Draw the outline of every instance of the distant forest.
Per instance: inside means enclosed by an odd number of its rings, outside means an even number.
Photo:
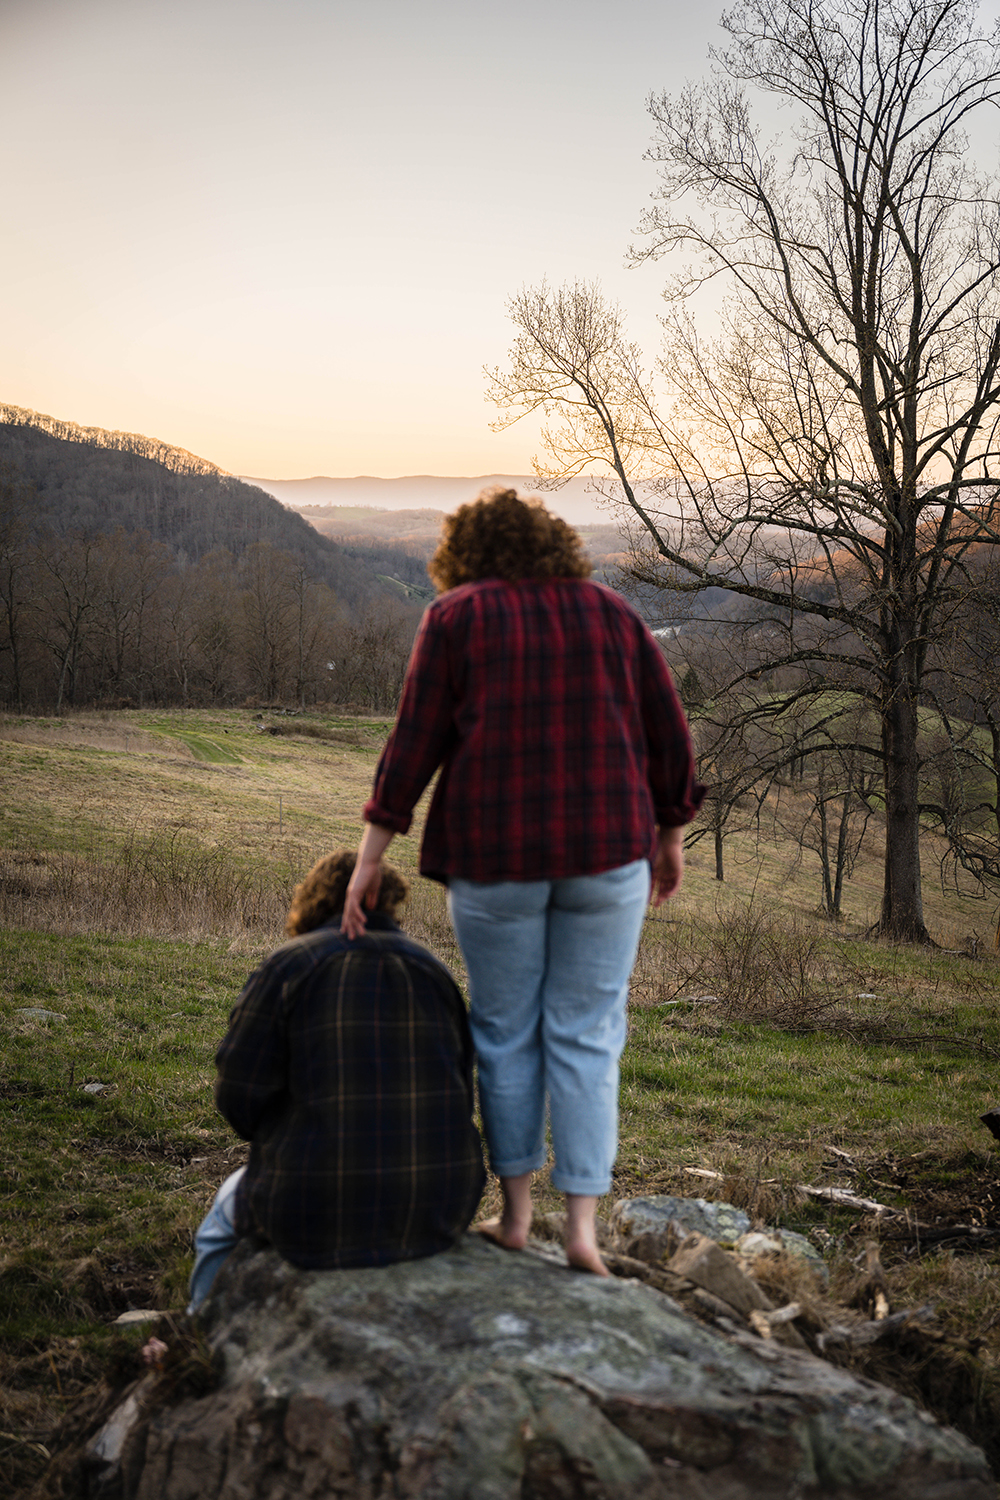
[[[331,701],[379,710],[394,706],[417,620],[431,591],[421,550],[378,538],[336,543],[261,490],[190,454],[136,435],[75,426],[10,406],[0,406],[0,703],[9,708],[60,711],[71,706],[235,703],[304,705]]]
[[[80,426],[0,404],[0,708],[58,713],[75,706],[306,705],[331,702],[377,712],[395,708],[418,617],[434,593],[425,570],[439,533],[442,512],[371,512],[307,506],[309,520],[257,487],[188,452],[136,435]],[[614,524],[581,527],[598,578],[629,593],[657,626],[717,604],[713,596],[692,606],[622,577],[629,542]]]

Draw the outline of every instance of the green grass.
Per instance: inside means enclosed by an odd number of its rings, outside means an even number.
[[[213,1053],[245,975],[269,944],[233,953],[221,945],[10,931],[0,933],[0,965],[6,977],[0,1011],[5,1050],[0,1080],[0,1196],[5,1210],[0,1248],[10,1263],[0,1287],[21,1287],[22,1266],[65,1265],[91,1256],[148,1267],[151,1288],[182,1285],[191,1232],[227,1162],[241,1149],[215,1112],[212,1100]],[[911,1153],[932,1142],[947,1142],[947,1156],[985,1149],[978,1115],[993,1103],[1000,1035],[994,1005],[944,998],[930,1007],[905,1006],[882,1037],[869,1006],[850,1017],[859,1030],[876,1026],[869,1038],[737,1019],[718,1004],[666,1008],[660,1003],[634,1003],[622,1070],[620,1183],[634,1183],[692,1166],[730,1173],[739,1156],[756,1170],[759,1161],[790,1193],[796,1182],[822,1180],[826,1145],[863,1155],[873,1148]],[[431,942],[443,917],[439,902],[424,900],[415,927]],[[30,1322],[30,1306],[18,1290],[16,1327],[22,1337]],[[800,1203],[796,1223],[813,1222],[827,1210]],[[64,1020],[18,1014],[32,1008],[57,1012]],[[644,945],[655,949],[658,933],[650,929]]]
[[[14,1434],[21,1479],[37,1474],[40,1459],[17,1433],[42,1429],[113,1347],[112,1318],[128,1306],[183,1308],[192,1234],[220,1181],[245,1153],[212,1105],[213,1054],[245,976],[278,940],[291,886],[331,846],[356,841],[374,764],[389,723],[322,714],[294,717],[222,710],[0,720],[0,975],[0,1384],[0,1431]],[[828,1250],[835,1285],[849,1288],[862,1240],[879,1226],[801,1194],[798,1184],[842,1186],[921,1216],[987,1213],[984,1184],[1000,1183],[1000,1161],[977,1117],[998,1102],[998,962],[960,949],[978,907],[927,884],[929,919],[951,952],[872,944],[862,937],[877,879],[878,847],[858,863],[852,919],[837,928],[814,917],[817,883],[788,850],[745,836],[727,841],[727,884],[714,882],[707,848],[695,854],[680,897],[648,920],[635,973],[621,1089],[620,1149],[613,1198],[655,1191],[730,1199],[764,1222],[817,1235]],[[958,1335],[985,1339],[986,1359],[1000,1364],[1000,1245],[975,1255],[912,1254],[886,1240],[884,1251],[895,1306],[940,1298],[944,1323]],[[406,926],[463,977],[440,887],[416,881]],[[396,841],[391,857],[412,873],[418,840]],[[561,1202],[542,1173],[538,1206],[555,1210]],[[64,1019],[19,1015],[36,1006]],[[481,1211],[496,1207],[495,1183]],[[849,1172],[831,1146],[853,1158]]]
[[[902,1053],[896,1044],[867,1043],[825,1034],[791,1035],[774,1027],[733,1022],[717,1029],[706,1020],[695,1023],[668,1022],[655,1012],[633,1012],[622,1080],[622,1132],[627,1144],[633,1141],[656,1160],[688,1159],[691,1165],[718,1165],[718,1158],[758,1137],[786,1175],[810,1178],[822,1170],[823,1145],[862,1150],[875,1140],[901,1151],[916,1150],[934,1136],[944,1135],[969,1147],[983,1134],[977,1118],[995,1099],[996,1062],[971,1052],[920,1046]]]
[[[106,1287],[97,1300],[112,1305],[122,1266],[153,1296],[169,1288],[174,1306],[186,1272],[191,1232],[222,1162],[237,1144],[216,1113],[212,1099],[213,1053],[248,967],[247,954],[233,955],[216,946],[20,932],[0,934],[0,963],[6,976],[0,1010],[5,1057],[0,1078],[0,1200],[3,1204],[0,1334],[16,1341],[37,1339],[32,1320],[42,1311],[48,1328],[53,1309],[86,1304],[87,1297],[74,1288],[73,1265],[96,1258],[92,1279]],[[57,1012],[61,1020],[18,1014],[34,1008]],[[52,1293],[53,1282],[66,1286],[66,1293]],[[101,1092],[88,1092],[86,1085],[100,1083]]]
[[[150,732],[162,734],[166,739],[176,739],[188,747],[195,759],[210,764],[237,765],[242,763],[242,757],[233,750],[204,735],[192,731],[167,728],[160,729],[150,724]]]
[[[62,1326],[53,1308],[70,1313],[87,1303],[70,1273],[80,1261],[96,1261],[110,1305],[120,1265],[159,1305],[180,1306],[192,1232],[220,1178],[243,1150],[216,1114],[212,1100],[213,1054],[245,975],[269,945],[233,953],[221,945],[10,931],[0,934],[0,965],[6,977],[0,1011],[5,1053],[0,1076],[0,1199],[3,1203],[0,1339],[31,1342]],[[740,1019],[718,1003],[666,1008],[659,1002],[633,1004],[622,1070],[621,1139],[616,1192],[645,1191],[691,1167],[772,1179],[785,1228],[854,1221],[796,1197],[796,1183],[826,1181],[825,1147],[832,1145],[858,1156],[913,1153],[936,1142],[942,1150],[938,1187],[969,1176],[946,1162],[988,1155],[978,1117],[993,1102],[1000,1035],[994,1005],[944,996],[930,1006],[904,1004],[886,1035],[868,1005],[849,1017],[859,1032],[874,1027],[868,1038]],[[444,916],[440,900],[418,899],[414,929],[440,949]],[[651,923],[644,942],[646,963],[654,957],[659,935]],[[882,1201],[905,1207],[905,1194],[872,1189]],[[32,1007],[57,1012],[61,1020],[21,1014]],[[692,1179],[685,1189],[703,1197],[707,1189]],[[557,1201],[542,1183],[543,1207]]]

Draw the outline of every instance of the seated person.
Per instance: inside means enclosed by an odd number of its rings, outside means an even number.
[[[409,888],[399,872],[387,866],[364,935],[350,941],[339,930],[345,894],[355,862],[354,852],[338,851],[320,860],[296,889],[285,931],[292,937],[250,977],[232,1012],[228,1033],[217,1051],[216,1103],[236,1132],[251,1143],[249,1162],[225,1180],[196,1236],[189,1313],[206,1299],[218,1268],[244,1234],[261,1233],[292,1265],[309,1270],[379,1265],[434,1254],[452,1245],[467,1228],[479,1203],[485,1179],[480,1138],[473,1122],[472,1048],[465,1004],[448,970],[430,952],[401,932],[394,917]]]

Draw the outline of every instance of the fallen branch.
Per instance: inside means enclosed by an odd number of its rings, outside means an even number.
[[[723,1174],[713,1170],[691,1167],[685,1167],[681,1169],[684,1174],[692,1175],[711,1180],[723,1180]],[[780,1179],[758,1179],[758,1185],[778,1185]]]
[[[804,1184],[797,1184],[798,1190],[810,1196],[842,1206],[865,1212],[895,1217],[901,1215],[901,1211],[873,1200],[859,1196],[843,1189],[832,1187],[822,1188]]]

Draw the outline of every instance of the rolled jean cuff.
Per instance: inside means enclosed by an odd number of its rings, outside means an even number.
[[[555,1169],[551,1175],[551,1183],[556,1190],[565,1194],[601,1197],[609,1191],[611,1186],[611,1178],[571,1178]]]
[[[237,1188],[246,1171],[245,1165],[232,1173],[219,1188],[211,1207],[195,1234],[195,1258],[189,1283],[190,1300],[186,1310],[189,1317],[194,1315],[209,1295],[218,1270],[235,1248],[241,1237],[235,1227],[233,1216],[234,1200]]]
[[[493,1172],[498,1178],[509,1178],[521,1176],[526,1173],[539,1171],[545,1166],[547,1159],[547,1153],[544,1149],[533,1155],[511,1163],[490,1161],[490,1165]]]

